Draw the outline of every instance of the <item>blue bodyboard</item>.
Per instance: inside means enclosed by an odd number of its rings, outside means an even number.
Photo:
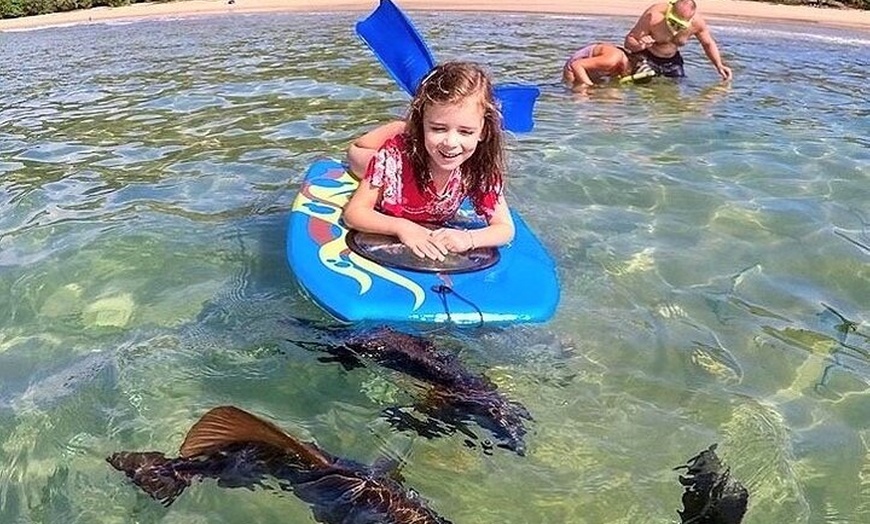
[[[311,166],[294,201],[288,224],[286,250],[288,263],[299,284],[316,303],[336,318],[345,322],[410,323],[440,324],[450,322],[463,325],[500,324],[546,321],[552,317],[559,300],[559,286],[555,266],[547,251],[516,212],[512,211],[516,229],[515,240],[509,245],[501,247],[499,261],[488,269],[447,275],[384,267],[348,249],[346,237],[348,231],[340,219],[342,208],[359,183],[338,161],[320,159]]]

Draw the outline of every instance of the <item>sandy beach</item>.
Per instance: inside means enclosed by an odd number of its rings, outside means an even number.
[[[115,8],[101,8],[12,19],[0,20],[0,31],[7,31],[150,17],[178,17],[233,13],[276,12],[369,12],[378,4],[377,0],[237,0],[233,5],[224,0],[186,0],[167,3],[139,4]],[[477,11],[530,12],[555,14],[638,16],[652,0],[539,0],[532,2],[528,0],[398,0],[397,4],[405,11]],[[804,6],[790,6],[738,0],[704,0],[699,3],[701,13],[709,19],[724,18],[758,22],[769,21],[812,23],[870,31],[870,11],[833,9]]]

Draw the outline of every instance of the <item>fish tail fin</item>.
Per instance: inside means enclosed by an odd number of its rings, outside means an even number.
[[[113,454],[105,460],[117,470],[125,473],[133,482],[150,496],[168,507],[182,492],[190,484],[190,480],[177,472],[173,467],[174,461],[159,452],[121,452]]]

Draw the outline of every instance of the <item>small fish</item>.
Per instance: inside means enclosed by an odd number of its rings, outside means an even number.
[[[678,466],[675,470],[686,469],[687,473],[678,477],[685,490],[682,497],[683,510],[678,512],[682,524],[740,524],[747,509],[749,494],[745,487],[730,477],[730,469],[724,466],[715,452],[717,445],[713,444],[708,449],[689,459],[686,465]]]
[[[348,370],[362,366],[364,361],[371,361],[389,369],[406,374],[431,386],[423,401],[416,405],[414,409],[454,427],[473,419],[477,424],[491,432],[499,442],[499,446],[515,452],[521,456],[525,454],[524,436],[527,432],[524,420],[533,420],[525,406],[508,399],[484,376],[472,373],[463,367],[454,354],[438,350],[431,341],[385,327],[347,338],[343,343],[336,344],[293,341],[304,347],[324,351],[333,356],[323,361],[337,361]],[[393,416],[398,412],[391,410]]]
[[[222,406],[210,410],[191,427],[182,443],[178,458],[170,458],[159,452],[118,452],[106,459],[114,468],[125,473],[133,482],[154,499],[168,507],[197,478],[215,478],[221,487],[251,487],[262,484],[268,476],[276,479],[282,490],[290,491],[310,505],[316,521],[326,524],[451,524],[427,506],[424,500],[401,485],[392,464],[365,465],[332,456],[313,444],[300,441],[273,424],[234,406]]]

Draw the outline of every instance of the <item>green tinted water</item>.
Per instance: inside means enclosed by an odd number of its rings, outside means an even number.
[[[150,449],[174,453],[191,423],[211,407],[230,403],[259,414],[336,454],[370,463],[382,455],[403,459],[405,480],[454,523],[622,523],[675,521],[681,490],[672,468],[713,442],[752,495],[747,523],[854,523],[870,521],[870,329],[868,325],[870,132],[865,87],[868,35],[800,26],[777,28],[716,24],[716,37],[736,75],[732,86],[721,86],[695,43],[686,50],[688,80],[626,89],[599,89],[574,98],[556,83],[562,61],[574,49],[597,39],[617,41],[631,20],[414,14],[438,59],[468,58],[487,62],[500,81],[543,82],[535,132],[510,139],[510,200],[552,251],[564,290],[557,315],[548,325],[435,333],[473,370],[485,373],[534,414],[526,457],[464,445],[462,436],[430,440],[395,431],[378,415],[383,408],[410,400],[403,378],[377,369],[345,372],[290,343],[289,317],[328,320],[297,288],[283,258],[286,213],[307,165],[320,156],[340,158],[349,141],[374,124],[402,113],[406,100],[350,30],[358,15],[242,16],[77,27],[4,34],[0,65],[0,522],[313,522],[309,509],[288,493],[223,489],[210,482],[193,485],[169,510],[144,497],[103,461],[113,451]]]

